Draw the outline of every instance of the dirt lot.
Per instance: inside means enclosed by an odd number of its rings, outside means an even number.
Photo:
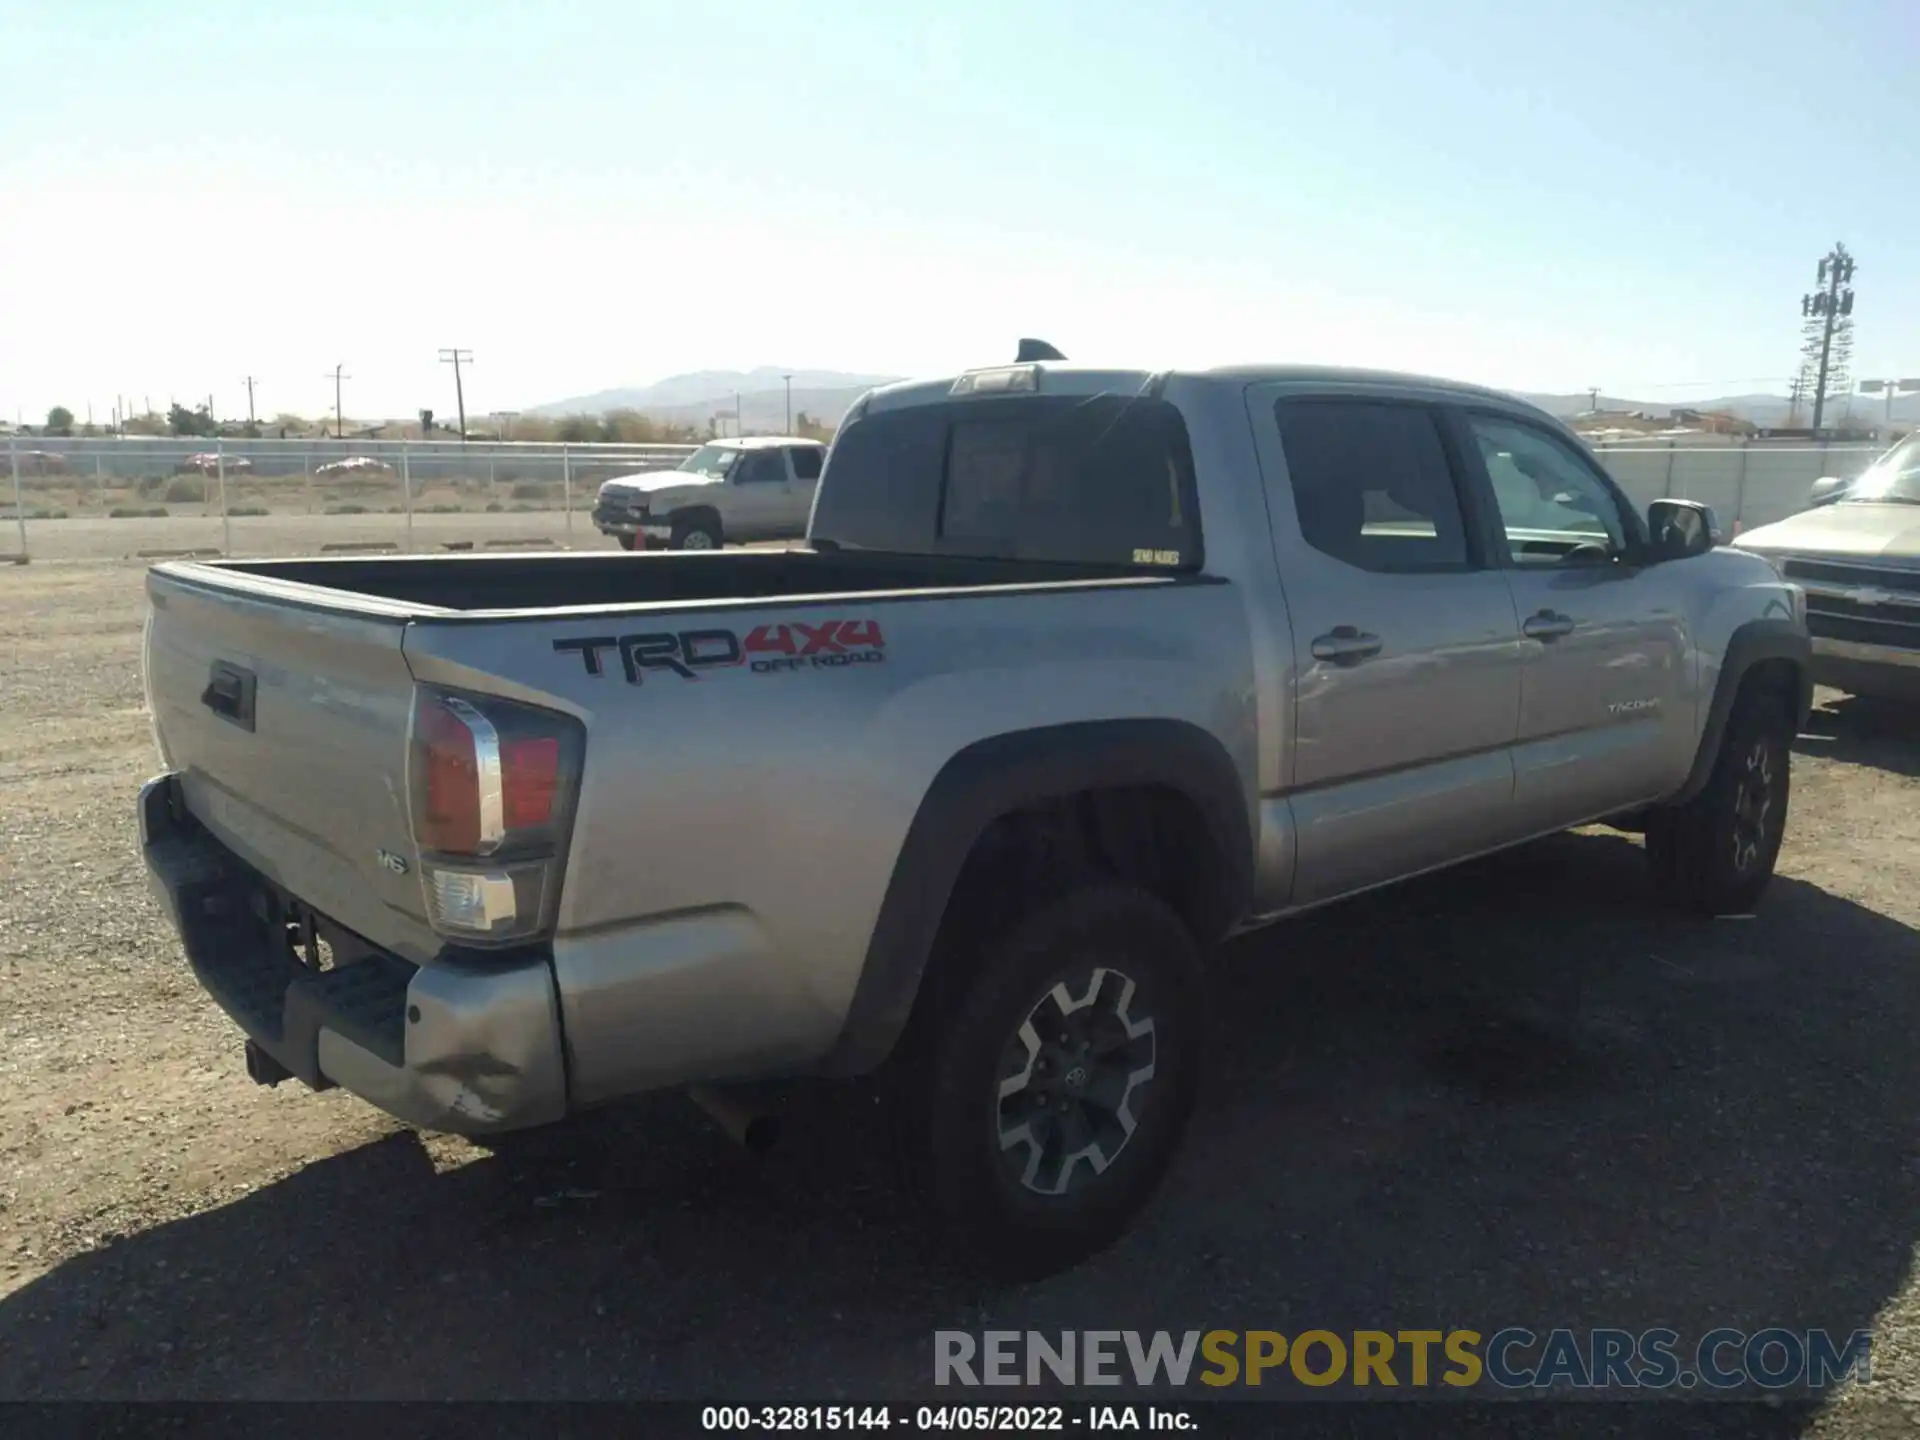
[[[1606,1407],[1625,1433],[1905,1433],[1889,1400],[1920,1401],[1920,1312],[1910,1271],[1920,1220],[1920,726],[1829,694],[1800,745],[1784,871],[1758,919],[1688,926],[1650,912],[1637,845],[1605,831],[1574,835],[1288,925],[1235,946],[1223,957],[1210,1090],[1178,1174],[1138,1229],[1110,1255],[1047,1283],[1006,1290],[961,1274],[923,1244],[877,1157],[865,1095],[827,1086],[801,1093],[791,1143],[755,1164],[680,1097],[660,1096],[495,1150],[402,1130],[347,1096],[250,1085],[235,1030],[202,998],[144,889],[130,806],[153,762],[137,667],[141,566],[56,560],[0,576],[0,1397],[877,1397],[925,1385],[934,1327],[1298,1328],[1572,1326],[1875,1329],[1874,1384],[1825,1408]]]

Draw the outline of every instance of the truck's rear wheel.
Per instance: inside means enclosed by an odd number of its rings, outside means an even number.
[[[1130,887],[1103,883],[1035,908],[969,956],[949,957],[968,971],[954,1010],[925,1024],[900,1071],[898,1129],[910,1178],[944,1230],[994,1269],[1030,1276],[1061,1270],[1113,1242],[1149,1197],[1168,1168],[1193,1107],[1205,1013],[1204,976],[1194,941],[1176,914],[1152,894]]]
[[[671,548],[678,550],[717,550],[723,546],[718,521],[706,516],[677,519],[673,522],[671,534]]]
[[[637,540],[635,535],[621,533],[614,536],[623,550],[632,551],[636,549]]]
[[[1773,874],[1783,836],[1788,805],[1792,724],[1788,704],[1776,693],[1757,691],[1741,694],[1729,719],[1710,779],[1704,789],[1686,804],[1648,814],[1645,844],[1656,887],[1664,901],[1678,909],[1709,916],[1749,913],[1759,901]]]

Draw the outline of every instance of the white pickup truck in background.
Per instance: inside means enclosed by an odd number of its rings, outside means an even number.
[[[599,531],[615,537],[623,548],[717,549],[727,542],[803,537],[827,451],[823,442],[791,437],[748,437],[705,444],[673,469],[641,472],[608,480],[600,489],[592,518]]]

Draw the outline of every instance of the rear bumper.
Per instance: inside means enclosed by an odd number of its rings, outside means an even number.
[[[143,785],[139,799],[140,836],[151,885],[177,930],[199,983],[267,1056],[315,1090],[339,1085],[412,1125],[463,1134],[484,1134],[543,1124],[563,1117],[568,1106],[560,1012],[551,963],[544,957],[470,964],[444,962],[418,968],[341,932],[321,931],[348,962],[320,972],[304,965],[289,942],[285,895],[244,865],[186,812],[171,774]]]

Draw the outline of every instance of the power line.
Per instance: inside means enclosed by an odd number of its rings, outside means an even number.
[[[472,352],[461,348],[442,348],[439,352],[440,363],[450,363],[453,367],[456,389],[456,396],[459,432],[462,441],[467,440],[461,365],[473,363]]]

